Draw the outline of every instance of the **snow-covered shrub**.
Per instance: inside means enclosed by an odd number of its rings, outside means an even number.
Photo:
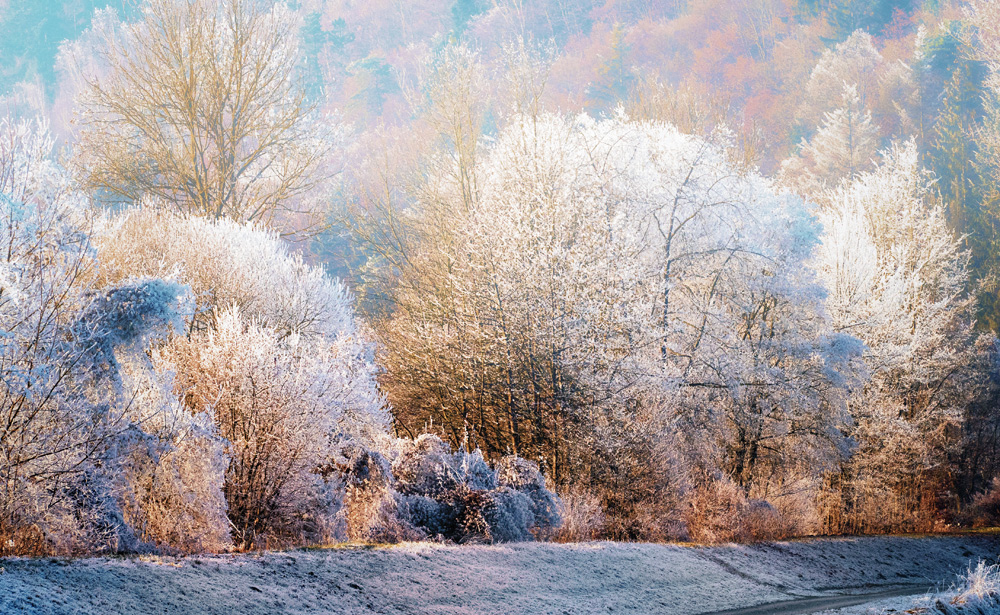
[[[396,488],[405,495],[420,495],[434,498],[455,490],[461,482],[459,473],[456,469],[450,447],[435,435],[424,434],[414,439],[412,444],[404,448],[392,465],[392,474],[396,482]]]
[[[376,542],[397,542],[422,538],[424,534],[416,530],[400,513],[400,495],[392,488],[393,478],[390,464],[381,454],[352,443],[344,447],[340,454],[343,458],[340,469],[346,477],[347,489],[344,505],[348,539],[353,541]],[[421,498],[432,503],[428,498]]]
[[[542,537],[547,537],[560,525],[559,498],[546,488],[544,477],[534,462],[515,456],[508,456],[501,459],[496,466],[498,488],[508,488],[524,494],[529,498],[533,522],[532,530]]]
[[[195,420],[187,433],[178,433],[168,447],[156,456],[148,455],[129,460],[134,474],[126,473],[135,499],[137,516],[129,521],[142,531],[138,534],[146,541],[166,550],[188,553],[225,551],[232,547],[225,497],[223,491],[226,459],[221,439],[216,436],[214,426]]]
[[[480,513],[488,531],[486,535],[489,542],[508,542],[531,541],[536,534],[542,537],[548,537],[552,529],[551,520],[543,520],[545,526],[539,525],[539,518],[534,514],[535,502],[529,495],[522,491],[508,487],[501,487],[491,491],[482,491],[474,492],[486,494]]]
[[[402,449],[392,466],[396,487],[406,498],[404,511],[411,525],[422,528],[431,536],[437,536],[458,542],[505,542],[531,540],[531,532],[546,533],[558,520],[558,513],[553,517],[548,508],[556,506],[557,498],[544,488],[544,480],[533,463],[514,457],[506,458],[498,463],[496,472],[490,469],[479,451],[468,453],[461,451],[451,453],[449,446],[436,436],[424,433]]]
[[[345,486],[323,472],[343,441],[353,439],[369,447],[385,436],[388,416],[376,383],[372,347],[354,319],[352,299],[344,286],[319,268],[308,265],[273,232],[257,225],[183,215],[151,204],[106,218],[97,239],[102,282],[111,283],[125,276],[145,275],[175,279],[191,287],[195,301],[184,336],[176,336],[152,352],[158,371],[173,374],[174,390],[189,413],[208,415],[226,445],[225,494],[233,538],[238,546],[329,540],[336,534]]]
[[[254,330],[274,332],[270,335],[290,347],[297,345],[304,356],[310,346],[315,365],[329,377],[342,379],[331,402],[343,414],[341,426],[369,443],[383,435],[389,420],[385,403],[376,385],[372,343],[354,317],[352,297],[344,285],[321,268],[308,265],[275,232],[253,223],[239,224],[227,219],[213,220],[174,213],[151,204],[107,219],[95,240],[101,263],[101,280],[113,281],[129,275],[175,279],[191,287],[196,302],[188,331],[195,334],[213,330],[220,313],[236,307],[242,320],[253,323]]]
[[[119,470],[124,479],[121,489],[126,518],[142,540],[163,550],[190,553],[231,549],[226,500],[223,492],[224,476],[228,462],[223,441],[210,417],[189,412],[174,396],[171,375],[154,371],[144,355],[141,361],[132,361],[125,365],[125,384],[132,397],[132,407],[145,408],[144,429],[155,436],[123,452]]]
[[[302,533],[301,521],[324,513],[308,509],[325,489],[324,480],[315,469],[333,454],[337,438],[352,434],[361,437],[375,425],[362,423],[366,409],[355,406],[353,356],[343,356],[341,344],[319,337],[284,335],[247,317],[234,307],[218,313],[210,331],[175,339],[155,355],[163,367],[176,372],[176,388],[190,411],[209,413],[228,444],[229,466],[226,472],[225,489],[234,540],[245,547],[257,543],[259,537],[295,536]]]
[[[784,538],[792,533],[789,524],[771,504],[763,500],[749,498],[741,488],[726,477],[719,477],[699,486],[689,497],[689,508],[684,518],[689,540],[700,543],[751,542]]]
[[[168,451],[156,429],[163,406],[143,404],[143,386],[135,387],[128,374],[132,366],[148,374],[150,369],[145,352],[150,342],[168,335],[184,311],[184,288],[174,282],[131,276],[104,285],[96,284],[95,272],[99,267],[89,233],[93,224],[87,199],[73,189],[65,173],[51,159],[52,142],[44,124],[15,123],[4,119],[0,123],[0,239],[6,247],[0,265],[0,429],[0,551],[62,552],[147,549],[142,531],[130,521],[142,515],[128,500],[132,486],[125,473],[136,451]]]
[[[480,490],[494,490],[497,486],[497,475],[484,458],[481,451],[477,449],[470,453],[460,450],[454,454],[454,460],[460,481],[471,489]]]
[[[50,389],[49,407],[38,408],[41,420],[20,425],[20,438],[37,438],[36,456],[49,462],[50,477],[33,462],[9,469],[25,473],[26,494],[32,501],[22,503],[21,514],[33,510],[37,516],[33,526],[44,534],[51,552],[139,551],[153,548],[143,527],[149,508],[134,497],[139,467],[156,473],[164,456],[176,452],[163,427],[169,409],[170,402],[146,404],[150,382],[156,391],[155,379],[139,382],[153,371],[144,350],[150,340],[167,335],[178,314],[177,305],[181,289],[175,284],[154,280],[120,285],[93,295],[88,304],[61,335],[65,360],[73,361],[69,367],[58,364],[40,366],[54,370],[73,386]],[[206,502],[200,498],[188,507],[199,510]],[[52,423],[60,424],[64,432],[54,432]],[[191,417],[180,414],[182,423]]]
[[[193,290],[196,307],[191,328],[197,330],[211,328],[214,310],[238,306],[242,313],[253,318],[262,326],[272,328],[282,333],[332,338],[358,336],[350,293],[340,281],[327,275],[322,268],[310,266],[273,231],[254,223],[241,224],[225,218],[213,219],[181,214],[151,201],[105,220],[95,239],[101,262],[100,278],[110,282],[139,276],[180,280]]]
[[[84,396],[75,400],[95,423],[106,423],[101,445],[80,468],[80,472],[66,479],[67,498],[72,502],[72,518],[77,531],[59,530],[60,540],[77,533],[80,547],[89,551],[147,551],[159,546],[190,551],[192,539],[200,546],[202,536],[225,533],[224,518],[215,513],[210,491],[186,494],[188,501],[159,502],[145,496],[145,483],[168,470],[170,465],[185,455],[179,434],[195,428],[194,435],[211,438],[210,434],[198,434],[196,419],[184,412],[155,371],[146,353],[149,344],[175,332],[184,310],[185,289],[175,283],[158,280],[136,280],[94,292],[92,300],[72,325],[73,340],[83,347],[77,379],[85,385]],[[182,509],[202,522],[191,523],[173,516],[157,526],[156,520],[167,510],[179,513]],[[189,489],[211,475],[186,476]],[[198,460],[200,464],[211,463],[211,455]],[[190,530],[191,536],[183,536],[176,531]]]
[[[561,512],[562,524],[553,539],[560,542],[577,542],[594,540],[602,533],[605,522],[605,516],[600,498],[579,487],[571,487],[558,494],[562,503]]]
[[[435,435],[425,434],[413,440],[400,440],[394,443],[394,460],[391,465],[379,453],[351,447],[338,466],[349,486],[345,506],[349,537],[358,540],[396,541],[403,539],[428,538],[458,542],[514,542],[549,536],[559,523],[560,500],[545,488],[544,480],[534,463],[514,457],[506,458],[499,463],[496,471],[490,468],[479,452],[451,451],[447,444]]]

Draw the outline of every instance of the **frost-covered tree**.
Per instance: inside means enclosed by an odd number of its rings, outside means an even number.
[[[576,479],[604,489],[622,535],[639,535],[633,518],[644,502],[665,507],[658,524],[668,522],[670,494],[678,496],[691,463],[731,475],[747,493],[780,495],[790,458],[806,456],[820,464],[837,459],[843,370],[852,355],[852,345],[831,333],[821,306],[822,290],[802,266],[815,244],[816,231],[800,200],[778,194],[765,179],[732,166],[720,144],[682,134],[663,123],[522,115],[511,120],[474,166],[479,196],[470,206],[453,175],[433,176],[408,213],[417,238],[424,224],[449,230],[448,235],[429,234],[401,254],[402,282],[390,290],[395,312],[377,326],[384,347],[385,385],[403,430],[435,424],[458,445],[467,437],[491,456],[511,452],[543,461],[556,480]],[[680,459],[685,446],[701,459]]]
[[[858,30],[836,46],[825,50],[810,74],[796,115],[797,131],[806,135],[805,141],[816,146],[819,140],[828,142],[819,149],[830,151],[830,140],[843,141],[847,126],[860,129],[855,147],[859,148],[860,158],[847,166],[865,166],[883,138],[902,138],[919,131],[919,100],[916,75],[909,64],[883,56],[875,46],[874,36],[863,30]],[[802,160],[792,159],[793,163],[804,164],[807,170],[834,185],[842,177],[828,178],[812,167],[831,163],[810,160],[812,153],[803,150],[799,155]],[[863,143],[868,132],[874,143],[868,146]]]
[[[859,337],[865,344],[864,361],[869,374],[864,386],[853,390],[850,403],[858,449],[834,484],[841,491],[832,520],[832,531],[864,531],[906,527],[927,527],[927,516],[944,487],[933,475],[943,469],[966,407],[985,382],[977,366],[989,340],[974,333],[975,294],[968,290],[968,255],[961,250],[960,239],[947,227],[942,206],[934,199],[931,179],[921,168],[913,141],[887,150],[879,167],[824,195],[821,213],[825,235],[817,257],[817,268],[829,291],[828,307],[836,328]]]
[[[823,123],[808,142],[804,142],[798,155],[785,161],[782,166],[783,180],[802,194],[814,195],[826,188],[836,186],[840,181],[850,178],[871,167],[879,143],[879,130],[873,125],[871,114],[862,104],[856,86],[844,86],[842,106],[824,115]]]
[[[96,193],[135,204],[148,195],[185,211],[209,217],[281,223],[290,231],[316,222],[313,204],[303,197],[323,175],[321,165],[332,144],[329,126],[315,117],[295,76],[299,61],[296,15],[282,3],[267,8],[255,0],[149,0],[142,5],[141,18],[133,23],[120,23],[109,14],[99,15],[90,38],[97,41],[101,67],[88,77],[78,101],[78,126],[75,166],[84,185]]]
[[[173,542],[158,531],[149,500],[142,499],[144,480],[158,476],[171,487],[157,490],[157,497],[174,497],[171,502],[160,500],[158,508],[191,533],[173,546],[219,546],[217,507],[210,490],[199,493],[197,502],[189,489],[201,481],[185,469],[198,456],[210,453],[215,442],[212,430],[200,430],[170,397],[156,399],[163,385],[153,373],[144,354],[151,340],[166,336],[181,318],[184,290],[175,283],[136,277],[106,287],[95,284],[96,254],[89,235],[92,224],[86,199],[72,188],[67,176],[50,158],[53,142],[44,125],[5,120],[0,125],[0,235],[5,246],[0,287],[0,324],[4,332],[0,348],[0,526],[1,550],[36,552],[138,548],[143,542]],[[168,466],[186,479],[186,485],[166,477]],[[187,522],[177,517],[181,511],[198,519]],[[210,454],[201,463],[213,463]]]
[[[827,112],[840,100],[845,85],[855,87],[860,104],[864,106],[872,104],[877,94],[879,74],[886,62],[875,47],[873,37],[865,30],[857,30],[845,40],[832,48],[825,50],[810,75],[805,88],[805,98],[802,109],[803,119],[807,125],[816,126],[821,121],[823,113]]]

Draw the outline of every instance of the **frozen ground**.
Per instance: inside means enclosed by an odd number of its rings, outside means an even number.
[[[812,598],[833,598],[845,594],[924,593],[930,589],[947,587],[968,564],[982,558],[995,562],[1000,554],[1000,537],[976,536],[825,539],[743,546],[693,547],[669,545],[599,543],[565,545],[532,543],[500,546],[449,546],[416,543],[384,548],[337,548],[248,555],[200,556],[179,559],[156,557],[67,560],[0,559],[0,614],[66,613],[127,614],[235,613],[434,614],[532,614],[651,613],[691,615],[729,611],[734,614],[819,612],[832,603]],[[865,613],[869,607],[855,607],[838,613]],[[906,602],[887,600],[886,605]]]

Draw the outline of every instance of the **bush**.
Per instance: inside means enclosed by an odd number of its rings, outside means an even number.
[[[486,494],[481,513],[488,529],[487,539],[491,542],[513,542],[530,541],[533,537],[532,531],[548,533],[552,530],[551,526],[540,528],[538,524],[538,519],[533,512],[533,501],[526,493],[507,487],[502,487],[494,491],[480,492]]]
[[[395,480],[396,488],[405,495],[420,495],[433,498],[442,496],[457,489],[461,480],[449,446],[436,436],[428,434],[424,434],[414,439],[411,445],[405,447],[392,465],[392,474]]]
[[[340,442],[354,439],[369,444],[386,435],[387,413],[376,385],[372,348],[354,322],[350,295],[340,283],[291,254],[275,234],[255,226],[135,210],[106,218],[94,243],[86,199],[69,189],[53,165],[42,158],[45,143],[10,153],[0,140],[0,235],[8,247],[0,264],[0,429],[0,553],[62,554],[156,550],[177,553],[259,546],[328,540],[344,534],[340,516],[346,485],[320,471]],[[14,130],[13,140],[30,140],[30,130],[0,122],[0,134]],[[26,184],[6,183],[15,175]],[[25,173],[6,175],[20,165]]]
[[[600,499],[584,490],[578,487],[568,489],[560,495],[562,524],[553,538],[560,542],[576,542],[593,540],[601,536],[606,521]]]
[[[481,542],[490,543],[524,541],[550,535],[559,526],[559,499],[544,487],[544,479],[535,464],[515,457],[508,457],[498,463],[495,473],[479,453],[453,452],[436,435],[424,434],[411,441],[396,441],[395,459],[391,465],[379,454],[354,445],[345,453],[339,467],[349,485],[345,508],[349,537],[354,540],[390,542],[420,538],[452,541],[458,543]]]
[[[688,511],[685,517],[686,527],[690,541],[708,544],[730,542],[753,542],[780,539],[790,534],[788,523],[776,509],[768,502],[747,497],[743,490],[730,479],[724,477],[711,480],[693,491],[690,498]]]
[[[343,356],[341,347],[324,339],[286,336],[244,317],[235,308],[218,314],[212,330],[173,340],[157,356],[163,368],[177,372],[177,388],[190,412],[210,414],[226,442],[230,461],[225,474],[225,490],[234,541],[246,549],[262,543],[307,541],[316,524],[326,525],[324,510],[313,508],[328,486],[315,469],[331,456],[338,440],[361,434],[367,428],[375,431],[378,419],[363,407],[354,406],[355,387],[369,385],[351,369],[351,356]]]
[[[416,529],[400,512],[400,494],[393,489],[392,471],[388,462],[381,454],[352,443],[345,447],[341,468],[346,476],[347,488],[344,511],[346,522],[348,539],[354,541],[386,543],[392,543],[423,538],[424,534]]]
[[[179,280],[192,288],[193,304],[184,332],[154,349],[153,358],[159,372],[175,374],[174,387],[188,413],[207,415],[224,441],[226,459],[223,488],[233,541],[241,548],[326,541],[343,532],[339,511],[347,489],[319,471],[342,441],[356,439],[368,445],[385,434],[388,418],[383,399],[376,386],[372,347],[354,321],[352,299],[344,285],[290,251],[276,233],[257,225],[178,214],[149,203],[142,209],[131,209],[106,219],[97,237],[101,283],[113,283],[125,276],[140,274]]]
[[[976,495],[962,518],[964,522],[975,527],[994,527],[1000,524],[1000,477],[993,479],[989,488],[985,491]]]
[[[525,494],[530,500],[530,509],[533,516],[532,530],[538,538],[548,538],[560,526],[559,498],[545,487],[545,479],[535,463],[515,456],[506,456],[497,463],[497,484],[499,488],[509,488]]]

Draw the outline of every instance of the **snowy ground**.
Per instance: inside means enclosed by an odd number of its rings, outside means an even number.
[[[900,591],[916,594],[948,586],[965,567],[981,558],[996,561],[1000,553],[1000,538],[990,536],[830,539],[782,542],[751,546],[693,547],[669,545],[598,543],[565,545],[532,543],[500,546],[455,546],[412,544],[380,548],[337,548],[248,555],[203,556],[178,559],[158,557],[84,559],[0,560],[0,610],[1,614],[70,613],[152,613],[172,615],[181,613],[492,614],[529,614],[652,613],[693,615],[739,609],[749,612],[779,612],[747,608],[756,605],[840,594]],[[837,613],[867,613],[869,607],[854,607]],[[786,604],[785,613],[809,612]],[[883,602],[887,605],[908,603],[898,599]]]

